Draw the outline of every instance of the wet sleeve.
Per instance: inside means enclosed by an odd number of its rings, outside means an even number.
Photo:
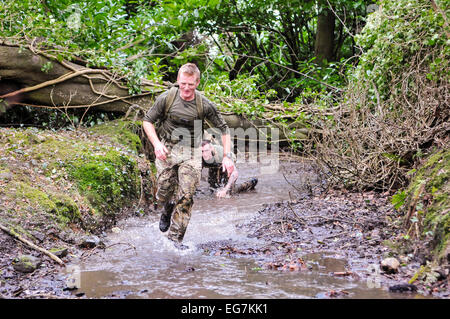
[[[165,110],[165,100],[168,92],[164,92],[164,93],[158,96],[155,101],[151,108],[148,110],[143,119],[145,121],[149,122],[153,124],[157,122],[159,119],[163,118]]]
[[[209,99],[204,98],[205,114],[205,119],[209,120],[213,125],[216,128],[220,129],[221,133],[224,134],[229,134],[229,128],[223,117],[218,110],[215,104],[208,100]]]

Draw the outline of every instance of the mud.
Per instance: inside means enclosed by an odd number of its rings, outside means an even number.
[[[289,200],[278,200],[275,196],[249,219],[240,220],[234,226],[248,238],[208,240],[197,245],[195,249],[203,255],[221,258],[252,260],[252,271],[246,275],[257,276],[258,270],[288,273],[315,274],[321,272],[330,278],[338,277],[350,281],[364,282],[369,287],[378,287],[390,293],[386,299],[396,295],[400,298],[419,296],[423,297],[446,298],[450,296],[448,286],[448,270],[441,270],[433,282],[414,281],[412,286],[408,284],[421,266],[427,264],[427,256],[416,256],[413,244],[410,249],[396,247],[404,235],[398,221],[402,219],[389,202],[390,194],[364,193],[353,193],[325,189],[326,183],[310,166],[284,162],[282,168],[285,178],[283,185],[274,183],[264,190],[262,183],[255,189],[268,199],[274,192],[270,187],[285,187]],[[68,281],[67,269],[57,265],[49,258],[40,254],[0,231],[0,298],[96,298],[86,296],[82,290],[72,289]],[[98,237],[105,242],[103,246],[80,249],[79,244],[83,234],[71,233],[57,233],[44,227],[41,234],[35,234],[35,238],[41,238],[39,245],[43,247],[66,247],[70,253],[61,259],[68,265],[86,260],[95,255],[110,258],[105,252],[105,248],[120,248],[117,253],[111,252],[117,260],[124,250],[133,251],[131,244],[110,242],[106,233]],[[17,272],[13,267],[14,258],[20,254],[30,254],[41,257],[43,264],[36,271],[26,274]],[[315,298],[362,298],[358,293],[330,288],[317,294]],[[198,191],[197,198],[205,200],[198,209],[227,210],[226,201],[217,202],[217,207],[208,207],[212,194],[206,187]],[[396,257],[400,262],[399,272],[389,274],[380,269],[380,263],[385,257]],[[156,228],[158,218],[154,216],[139,216],[136,231],[141,233],[150,220]],[[101,298],[133,298],[132,291],[123,292],[124,286]],[[181,263],[181,273],[197,274],[202,271],[199,267]],[[252,202],[252,193],[231,199],[244,205],[243,201]],[[212,227],[207,223],[204,230],[194,219],[193,224],[197,223],[196,230],[202,232]],[[136,296],[147,297],[149,288],[143,288]],[[186,256],[185,260],[198,259],[195,254]],[[250,169],[247,173],[250,177],[255,172]],[[171,297],[161,293],[161,298]]]
[[[350,193],[339,191],[329,191],[320,195],[268,205],[252,220],[239,226],[249,233],[249,237],[258,239],[258,245],[246,246],[240,242],[226,241],[211,243],[201,246],[205,251],[217,256],[225,255],[236,258],[253,256],[261,268],[289,272],[312,272],[325,267],[329,259],[333,266],[328,268],[329,276],[344,277],[351,281],[355,280],[367,282],[369,286],[380,287],[386,291],[405,294],[416,293],[420,295],[447,299],[450,295],[448,284],[448,273],[441,269],[439,278],[431,284],[417,281],[408,284],[420,267],[428,262],[427,257],[414,255],[415,250],[395,247],[404,235],[401,228],[394,222],[402,217],[393,209],[388,196],[374,193]],[[394,273],[385,272],[379,265],[383,259],[393,256],[401,262],[398,271]],[[349,297],[347,292],[330,290],[325,297]],[[336,260],[344,260],[343,264],[336,263]],[[355,298],[359,296],[349,296]]]

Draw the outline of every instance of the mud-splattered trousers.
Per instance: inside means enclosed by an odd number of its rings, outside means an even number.
[[[156,196],[159,207],[163,207],[165,203],[173,200],[175,205],[168,234],[169,239],[180,243],[183,239],[190,219],[193,203],[193,197],[200,181],[202,165],[201,154],[201,147],[193,148],[180,144],[176,144],[166,141],[162,141],[170,152],[165,161],[156,159],[155,163],[157,170],[157,192]]]

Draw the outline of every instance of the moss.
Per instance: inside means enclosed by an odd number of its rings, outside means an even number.
[[[104,123],[89,129],[91,133],[99,135],[106,136],[113,141],[126,147],[132,150],[136,153],[139,153],[142,149],[142,143],[138,133],[141,128],[141,122],[137,121],[133,121],[127,120],[120,119]]]
[[[450,150],[440,150],[429,156],[423,165],[417,170],[412,178],[410,183],[406,190],[402,190],[397,193],[397,197],[393,198],[393,203],[403,197],[403,203],[397,203],[399,208],[401,205],[404,211],[412,208],[418,220],[422,221],[420,226],[423,239],[431,238],[429,245],[434,251],[434,256],[438,256],[448,247],[450,236],[450,202],[448,194],[450,193]]]
[[[66,224],[74,222],[81,220],[81,214],[77,205],[73,199],[67,195],[58,193],[50,194],[51,201],[52,200],[56,207],[56,211],[58,220],[63,223]]]
[[[12,184],[12,189],[15,193],[11,198],[15,198],[17,207],[16,210],[21,208],[29,208],[26,210],[34,213],[32,214],[46,213],[57,221],[63,227],[69,223],[79,221],[81,218],[81,214],[77,205],[72,198],[64,194],[58,193],[48,193],[38,188],[29,185],[23,182],[18,182]]]
[[[110,151],[104,156],[99,156],[93,155],[87,156],[83,156],[70,164],[69,173],[70,177],[76,182],[81,192],[87,196],[91,203],[103,213],[107,214],[112,210],[117,210],[128,204],[138,193],[140,184],[139,175],[137,168],[137,163],[131,158],[116,151]]]
[[[94,227],[102,227],[111,221],[126,208],[137,202],[140,198],[141,182],[136,151],[140,148],[140,138],[132,131],[140,128],[139,124],[119,120],[86,130],[75,132],[61,130],[57,132],[33,129],[20,129],[0,128],[0,176],[1,180],[0,195],[0,217],[10,224],[23,224],[23,228],[41,227],[35,225],[46,225],[50,222],[61,228],[73,223],[86,230],[95,231]]]
[[[23,182],[19,182],[11,189],[15,190],[15,198],[20,200],[16,202],[19,204],[32,206],[37,209],[42,209],[43,211],[50,212],[56,210],[56,206],[54,202],[49,198],[48,194]]]

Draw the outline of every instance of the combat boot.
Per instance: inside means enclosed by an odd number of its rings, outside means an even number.
[[[251,190],[253,190],[258,182],[258,179],[256,178],[252,178],[252,179],[236,186],[234,190],[235,193],[239,193]]]
[[[249,190],[253,190],[258,182],[258,179],[256,178],[252,178],[250,182],[251,184],[250,188],[249,189]]]
[[[171,220],[172,213],[174,209],[175,205],[176,204],[172,202],[168,202],[166,203],[165,203],[163,211],[161,212],[161,216],[159,226],[161,232],[165,232],[169,229]]]

